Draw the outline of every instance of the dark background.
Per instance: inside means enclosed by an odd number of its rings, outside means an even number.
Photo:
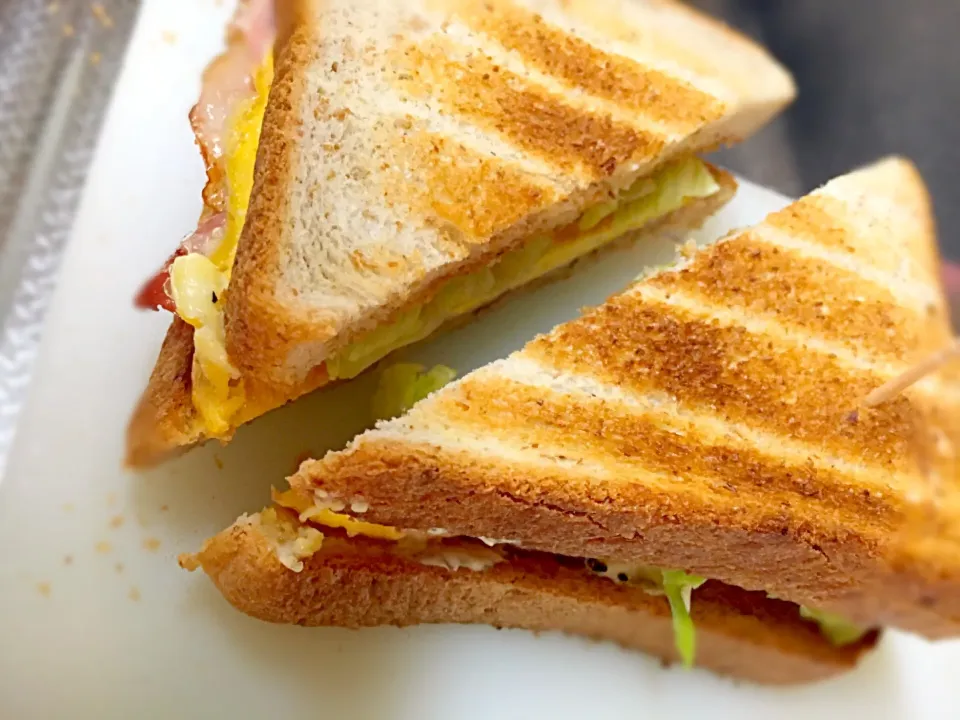
[[[796,76],[799,98],[786,115],[745,145],[721,153],[719,160],[746,177],[794,196],[807,192],[836,175],[889,153],[904,154],[918,165],[934,195],[943,252],[949,259],[960,259],[960,43],[960,0],[694,0],[690,3],[720,17],[765,44]]]

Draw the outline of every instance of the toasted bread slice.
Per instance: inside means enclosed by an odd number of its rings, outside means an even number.
[[[506,548],[494,551],[477,541],[437,540],[417,557],[397,551],[397,544],[364,538],[325,537],[321,548],[295,573],[277,559],[275,543],[263,533],[258,518],[246,519],[207,542],[200,554],[183,560],[189,568],[200,564],[229,602],[247,614],[269,622],[356,628],[383,625],[405,626],[428,623],[476,623],[538,631],[559,631],[618,643],[674,663],[677,659],[670,611],[666,598],[592,574],[581,561],[540,553],[526,553]],[[815,624],[801,620],[797,606],[711,581],[695,591],[691,610],[697,633],[696,665],[718,673],[767,684],[798,684],[824,679],[848,670],[876,643],[876,632],[842,648],[829,644]],[[447,569],[461,562],[469,565],[471,556],[477,557],[472,568]]]
[[[360,436],[345,450],[302,465],[291,486],[342,500],[360,496],[370,521],[398,527],[444,527],[458,535],[510,538],[526,548],[572,556],[588,555],[682,570],[842,615],[864,626],[893,625],[934,637],[960,633],[960,544],[957,519],[960,388],[956,363],[876,408],[857,408],[869,392],[952,338],[941,286],[930,203],[921,179],[909,162],[891,159],[835,180],[757,225],[723,239],[679,267],[649,277],[585,315],[529,343],[523,350],[466,376],[416,405],[409,413]]]
[[[144,392],[133,415],[127,430],[127,465],[134,467],[148,467],[205,440],[204,425],[191,399],[193,346],[193,328],[176,317],[168,331],[157,362]],[[721,189],[713,195],[693,200],[680,209],[595,251],[600,253],[659,234],[697,229],[733,197],[737,184],[731,174],[710,165],[711,172]],[[326,384],[326,375],[319,373],[295,390],[279,388],[269,383],[257,383],[256,378],[247,378],[247,384],[257,384],[259,391],[251,393],[248,401],[235,419],[237,425],[247,422],[303,394]],[[560,278],[566,269],[561,267],[541,280],[547,282]],[[448,324],[452,327],[463,321],[454,318]],[[523,292],[525,288],[518,288],[515,292]]]
[[[600,0],[592,9],[559,0],[299,0],[285,4],[274,81],[264,119],[250,205],[225,300],[226,349],[245,386],[248,406],[231,419],[233,427],[326,382],[329,357],[433,297],[444,282],[483,267],[536,236],[565,226],[671,160],[749,136],[791,100],[795,90],[789,74],[756,45],[714,21],[673,2]],[[130,441],[129,458],[136,465],[208,435],[190,416],[158,415],[155,428],[142,412]],[[146,406],[176,392],[156,380],[147,391]]]

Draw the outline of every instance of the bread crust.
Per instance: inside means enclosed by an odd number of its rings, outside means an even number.
[[[131,467],[147,467],[175,454],[179,448],[185,449],[200,441],[202,433],[199,416],[193,404],[191,393],[191,371],[194,352],[193,328],[176,315],[166,334],[155,366],[127,427],[125,463]]]
[[[960,484],[956,481],[960,390],[955,366],[877,408],[852,413],[871,390],[952,337],[937,274],[929,199],[913,166],[894,159],[837,180],[752,229],[738,233],[698,254],[687,266],[661,273],[530,343],[524,350],[451,384],[401,417],[361,436],[344,451],[303,465],[290,484],[310,493],[316,487],[343,499],[361,495],[371,508],[363,518],[391,526],[423,529],[440,525],[460,536],[511,537],[530,549],[572,556],[596,555],[691,572],[840,614],[862,624],[899,626],[934,638],[960,634]]]
[[[296,0],[294,18],[283,23],[287,34],[285,43],[275,51],[275,70],[261,130],[250,202],[225,299],[225,324],[228,355],[241,372],[245,381],[250,377],[243,359],[257,352],[275,359],[277,348],[304,341],[303,329],[289,322],[288,298],[277,298],[277,290],[281,280],[279,256],[290,211],[290,190],[300,166],[300,145],[304,140],[304,123],[302,109],[308,89],[305,71],[316,59],[322,30],[314,20],[322,0]],[[252,376],[274,375],[269,366]]]
[[[177,317],[172,324],[149,382],[128,427],[127,436],[126,465],[135,468],[148,468],[206,439],[201,420],[192,402],[190,369],[193,355],[192,328]],[[569,273],[575,264],[586,259],[624,246],[661,232],[696,229],[733,198],[737,184],[731,174],[710,165],[720,190],[712,196],[695,200],[679,210],[608,244],[562,268],[498,298],[491,305],[507,301],[514,295],[556,280]],[[279,386],[262,378],[247,376],[245,380],[248,402],[234,419],[235,428],[326,384],[328,379],[322,374],[311,374],[304,382],[291,386]],[[452,319],[436,332],[439,333],[472,320],[479,310],[464,316]],[[414,305],[424,298],[410,298],[410,306]],[[429,290],[435,292],[436,285]]]
[[[542,554],[512,553],[509,560],[482,571],[458,570],[429,566],[391,552],[387,544],[361,537],[351,539],[327,538],[321,551],[305,561],[303,570],[296,574],[280,564],[267,541],[254,525],[236,525],[207,542],[197,559],[226,599],[239,610],[268,622],[356,628],[384,625],[406,626],[429,623],[476,623],[536,631],[558,631],[608,641],[646,652],[667,662],[677,662],[669,609],[666,600],[591,574],[579,563]],[[695,591],[691,610],[697,629],[697,665],[717,673],[760,683],[780,685],[810,683],[850,670],[878,640],[875,632],[856,643],[839,649],[829,644],[813,624],[800,620],[796,606],[712,582]]]

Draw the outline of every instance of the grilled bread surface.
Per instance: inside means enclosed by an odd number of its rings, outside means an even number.
[[[191,370],[193,355],[193,328],[176,317],[168,331],[157,362],[128,427],[126,461],[129,466],[140,468],[152,466],[206,439],[203,422],[193,403]],[[735,180],[730,174],[716,168],[711,168],[720,190],[712,196],[691,200],[682,208],[597,250],[597,254],[662,233],[697,229],[732,198],[736,189]],[[313,373],[304,382],[290,386],[276,385],[262,378],[248,376],[244,382],[249,391],[248,401],[232,421],[238,426],[326,384],[327,378],[323,373]],[[540,282],[548,282],[561,278],[569,269],[561,268],[543,277]],[[533,282],[513,292],[520,293],[541,283]],[[453,318],[448,325],[453,328],[465,320]]]
[[[405,626],[428,623],[476,623],[538,631],[557,631],[615,642],[671,662],[677,661],[670,611],[666,599],[592,574],[580,562],[544,554],[503,550],[504,560],[482,570],[429,566],[394,551],[391,544],[361,537],[350,539],[327,537],[319,552],[305,561],[299,574],[279,563],[270,543],[253,523],[239,523],[209,541],[196,558],[224,596],[241,611],[268,622],[356,628],[383,625]],[[873,632],[854,644],[837,649],[826,641],[814,624],[801,620],[796,606],[711,581],[693,593],[692,614],[697,633],[696,665],[724,675],[768,684],[798,684],[824,679],[848,670],[877,642]],[[450,541],[446,548],[475,550],[479,542]]]
[[[529,343],[522,351],[470,374],[326,458],[305,462],[290,484],[307,492],[318,488],[338,498],[362,497],[370,522],[413,528],[444,527],[458,535],[510,538],[527,548],[572,556],[596,556],[683,570],[843,615],[865,625],[894,625],[939,638],[960,631],[960,554],[955,523],[957,484],[955,459],[960,401],[956,366],[950,366],[876,408],[859,408],[866,394],[951,338],[927,193],[913,166],[894,158],[836,180],[751,228],[707,248],[681,267],[656,274],[580,317]]]
[[[498,254],[542,231],[573,221],[585,207],[602,201],[673,157],[740,139],[757,129],[793,97],[790,76],[756,46],[676,3],[615,3],[604,0],[590,12],[559,1],[522,3],[514,0],[417,0],[413,2],[326,0],[306,3],[279,60],[274,95],[264,121],[257,182],[227,304],[228,350],[238,366],[282,382],[298,382],[331,352],[408,305],[424,301],[442,279],[491,262]],[[588,19],[603,12],[618,16],[638,37],[611,36]],[[707,69],[721,48],[730,57]]]
[[[484,265],[536,233],[572,222],[587,205],[597,204],[672,158],[746,138],[794,97],[790,75],[760,48],[717,22],[674,2],[600,0],[592,5],[568,0],[298,0],[280,4],[282,29],[274,82],[264,121],[250,206],[225,302],[228,353],[243,376],[250,405],[259,414],[323,382],[322,363],[333,351],[430,296],[444,280]],[[179,431],[157,427],[156,434],[189,443],[203,436],[194,419],[181,416]],[[162,396],[172,392],[156,385],[147,394]]]

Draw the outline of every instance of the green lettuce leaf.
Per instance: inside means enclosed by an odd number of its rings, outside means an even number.
[[[698,588],[705,582],[705,578],[689,574],[680,570],[662,570],[663,588],[669,602],[671,610],[676,647],[684,667],[690,668],[693,664],[696,650],[695,628],[690,612],[692,590]]]
[[[856,625],[842,617],[833,613],[817,610],[800,605],[799,611],[802,618],[816,622],[819,626],[821,632],[834,646],[841,646],[850,644],[859,640],[866,634],[867,630]]]
[[[446,366],[436,365],[427,372],[422,365],[410,363],[396,363],[384,369],[380,376],[378,387],[372,400],[372,409],[375,419],[387,419],[399,416],[408,410],[415,404],[451,381],[456,377],[456,371]]]

